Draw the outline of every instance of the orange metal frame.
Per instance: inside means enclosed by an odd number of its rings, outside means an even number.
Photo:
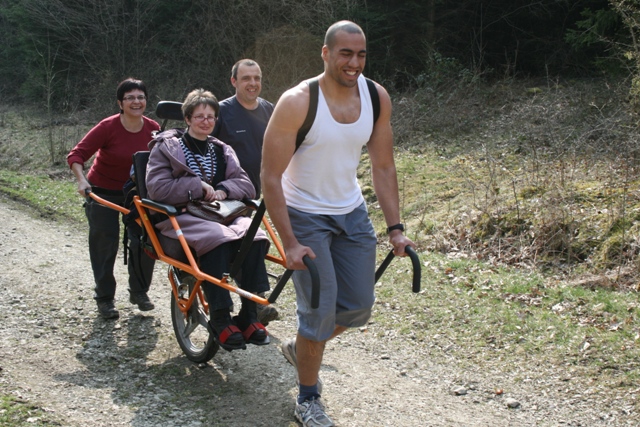
[[[168,274],[173,294],[181,311],[186,314],[189,310],[196,296],[207,314],[209,305],[205,301],[201,286],[204,281],[209,282],[263,305],[269,305],[268,300],[246,291],[230,283],[227,276],[216,278],[201,271],[188,245],[176,218],[172,215],[168,215],[163,211],[147,203],[135,195],[134,203],[140,215],[136,221],[145,228],[158,259],[195,277],[196,283],[187,300],[179,296],[178,285],[175,281],[172,274]],[[154,211],[167,215],[175,231],[182,248],[188,260],[188,264],[175,259],[165,254],[158,239],[157,233],[149,218],[148,211]],[[284,250],[267,218],[263,215],[262,222],[266,231],[277,250],[278,256],[267,254],[265,259],[285,267],[286,261]],[[103,205],[116,210],[126,215],[130,212],[128,209],[103,199],[91,192],[89,196],[97,202]]]

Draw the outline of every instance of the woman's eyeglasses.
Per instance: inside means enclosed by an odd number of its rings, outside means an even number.
[[[137,101],[142,102],[146,100],[146,96],[142,95],[135,96],[131,95],[123,97],[123,100],[129,102]]]
[[[216,117],[214,116],[210,116],[198,115],[192,117],[192,120],[198,122],[204,122],[205,120],[213,123],[214,121],[215,123]]]

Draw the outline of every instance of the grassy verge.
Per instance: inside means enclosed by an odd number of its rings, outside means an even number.
[[[12,426],[23,426],[27,425],[35,427],[58,426],[62,425],[43,409],[32,405],[20,399],[10,396],[4,395],[0,395],[0,425],[9,427]]]
[[[10,198],[25,204],[27,208],[36,216],[57,220],[76,222],[84,220],[84,212],[82,208],[83,200],[76,191],[76,183],[69,178],[60,178],[66,176],[63,172],[56,174],[50,174],[42,172],[23,173],[0,169],[0,192]]]
[[[529,270],[493,266],[486,263],[463,258],[455,259],[436,253],[423,253],[422,290],[418,297],[409,293],[407,266],[399,262],[378,284],[376,312],[374,320],[381,339],[392,329],[397,335],[426,347],[435,345],[460,362],[479,369],[499,362],[506,369],[511,366],[543,364],[560,368],[578,368],[588,377],[597,377],[599,382],[612,387],[633,388],[639,374],[638,365],[640,350],[637,344],[640,332],[636,321],[640,313],[637,294],[600,289],[590,289]]]

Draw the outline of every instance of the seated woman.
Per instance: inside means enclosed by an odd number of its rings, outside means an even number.
[[[219,107],[216,97],[209,91],[198,89],[188,94],[182,105],[182,111],[188,127],[186,131],[170,130],[158,134],[149,145],[150,155],[147,167],[146,183],[149,197],[155,201],[183,207],[191,199],[214,200],[255,198],[255,189],[246,172],[240,167],[238,159],[232,148],[210,135],[218,115]],[[228,226],[184,213],[176,217],[187,242],[197,254],[200,270],[214,277],[219,278],[230,271],[230,265],[251,222],[249,217],[240,217]],[[263,325],[258,322],[256,303],[244,298],[238,315],[232,319],[229,308],[233,305],[229,291],[212,283],[204,282],[203,288],[210,310],[210,324],[220,346],[228,351],[246,348],[245,342],[261,345],[269,343],[268,333]],[[240,270],[241,286],[250,293],[261,293],[270,289],[264,260],[269,244],[265,233],[259,230]],[[178,239],[168,218],[155,226],[165,236]]]

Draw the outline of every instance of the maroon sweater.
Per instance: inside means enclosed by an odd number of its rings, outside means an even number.
[[[85,136],[70,152],[66,158],[70,168],[73,163],[85,164],[95,153],[96,156],[86,177],[92,185],[111,190],[122,190],[124,184],[129,177],[132,164],[132,156],[135,152],[148,150],[148,144],[153,137],[152,133],[160,129],[158,123],[143,116],[144,124],[142,130],[136,133],[129,132],[125,129],[120,120],[121,115],[117,114],[104,119],[89,131]]]

